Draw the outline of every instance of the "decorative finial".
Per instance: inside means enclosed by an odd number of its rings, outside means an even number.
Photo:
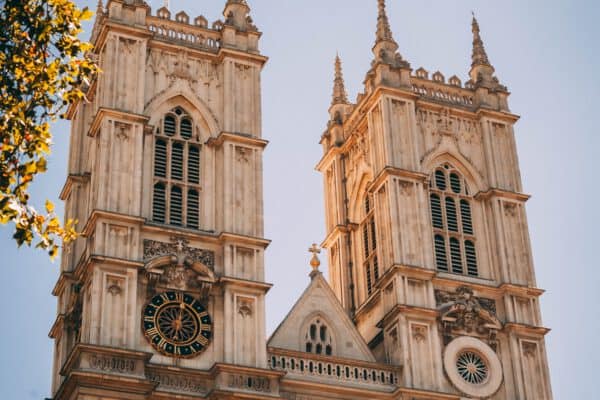
[[[473,16],[472,23],[473,41],[472,62],[473,67],[478,65],[491,66],[482,40],[480,34],[480,28],[474,12],[472,12]]]
[[[102,0],[98,0],[97,5],[97,14],[99,14],[103,12],[104,8],[103,2]]]
[[[335,74],[333,96],[332,101],[332,105],[341,104],[348,104],[348,101],[343,75],[341,59],[340,60],[339,54],[336,54],[335,65]]]
[[[378,13],[376,39],[373,49],[373,53],[375,57],[374,62],[386,64],[396,67],[405,66],[409,65],[404,61],[398,51],[399,47],[393,37],[386,11],[386,5],[385,0],[378,0]]]
[[[170,0],[164,0],[164,7],[169,10],[170,10]]]
[[[386,11],[386,5],[385,0],[378,0],[378,11],[377,34],[377,42],[386,41],[390,41],[395,43],[393,37],[389,22]]]
[[[318,269],[321,263],[318,257],[318,255],[321,251],[319,247],[318,247],[316,243],[313,243],[312,246],[307,250],[313,255],[311,259],[310,264],[311,265],[313,269],[313,273],[318,271]]]

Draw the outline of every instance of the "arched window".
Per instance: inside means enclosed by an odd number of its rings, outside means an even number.
[[[471,206],[473,200],[463,176],[449,164],[445,164],[433,172],[430,185],[430,207],[433,232],[435,261],[438,271],[473,276],[478,276],[475,234],[473,224]]]
[[[306,330],[304,340],[305,338],[305,351],[309,353],[324,355],[332,355],[333,349],[333,341],[330,329],[320,317],[317,317],[309,324]]]
[[[376,249],[377,249],[376,227],[373,203],[372,197],[367,195],[364,201],[364,217],[361,226],[362,243],[364,256],[363,263],[367,293],[368,297],[372,294],[374,286],[379,279],[379,269]]]
[[[177,107],[163,117],[160,128],[156,132],[154,151],[154,184],[152,206],[153,206],[152,217],[154,222],[196,229],[200,227],[200,196],[201,190],[200,183],[200,157],[201,147],[198,141],[198,135],[194,133],[194,126],[192,118],[182,108]]]

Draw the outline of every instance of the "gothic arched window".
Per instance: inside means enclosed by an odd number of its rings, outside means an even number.
[[[363,257],[363,267],[365,274],[366,287],[368,297],[372,294],[374,286],[379,279],[379,269],[376,249],[377,249],[376,227],[373,203],[372,197],[367,195],[364,201],[364,216],[360,230],[362,237]]]
[[[200,155],[201,147],[194,132],[194,126],[192,118],[182,108],[177,107],[165,115],[159,128],[156,133],[154,151],[154,177],[152,218],[154,222],[190,228],[198,229],[200,222]]]
[[[445,164],[433,172],[430,185],[430,204],[433,232],[435,261],[438,271],[474,276],[478,276],[477,259],[472,214],[472,204],[473,200],[465,180],[461,174],[449,164]]]
[[[333,349],[333,344],[332,333],[321,317],[317,317],[308,325],[305,334],[305,351],[309,353],[324,355],[332,355]]]

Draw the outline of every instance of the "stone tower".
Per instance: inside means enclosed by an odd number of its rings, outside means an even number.
[[[219,394],[268,385],[277,373],[267,370],[264,297],[270,286],[264,282],[264,251],[270,242],[263,237],[262,154],[267,142],[261,138],[261,71],[266,59],[257,48],[261,35],[249,16],[250,8],[245,0],[227,0],[223,12],[224,20],[209,24],[202,15],[192,19],[183,11],[174,15],[165,6],[154,14],[142,0],[109,0],[105,6],[100,2],[91,40],[102,72],[86,91],[89,102],[74,104],[67,114],[72,123],[68,177],[60,197],[66,202],[66,217],[77,219],[82,236],[63,252],[60,278],[53,292],[58,298],[58,315],[50,334],[55,341],[53,387],[54,399],[164,398],[166,392],[220,398]]]
[[[489,398],[493,399],[552,400],[544,339],[549,330],[542,326],[539,299],[543,291],[536,286],[525,208],[529,196],[523,193],[513,129],[519,118],[508,108],[509,91],[499,81],[488,58],[477,21],[473,18],[473,53],[469,81],[464,84],[455,75],[448,79],[441,73],[412,68],[400,54],[387,17],[384,0],[378,0],[379,11],[373,61],[364,81],[364,92],[359,94],[355,103],[347,101],[340,60],[336,58],[334,91],[328,126],[321,139],[324,155],[317,167],[324,177],[327,235],[322,245],[328,250],[331,287],[379,363],[401,367],[398,386],[415,389],[410,399]]]

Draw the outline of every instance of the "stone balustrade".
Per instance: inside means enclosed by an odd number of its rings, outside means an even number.
[[[182,21],[173,21],[165,18],[157,17],[147,17],[146,21],[147,27],[150,31],[154,33],[155,37],[167,39],[170,41],[178,41],[190,46],[196,47],[213,52],[217,52],[221,45],[220,37],[221,35],[219,29],[209,29],[201,25],[196,26],[187,24]]]
[[[399,368],[391,366],[387,368],[382,368],[380,364],[375,367],[372,363],[350,360],[340,360],[339,358],[329,359],[326,357],[306,353],[271,350],[269,353],[269,365],[271,369],[286,372],[290,374],[323,379],[329,379],[344,383],[368,384],[377,386],[386,387],[397,385],[399,378],[398,376]]]
[[[471,81],[465,82],[464,88],[461,81],[457,76],[453,76],[447,80],[441,72],[435,72],[430,79],[429,72],[422,68],[418,68],[411,77],[411,82],[415,93],[427,99],[442,102],[469,107],[473,106],[473,86]]]

